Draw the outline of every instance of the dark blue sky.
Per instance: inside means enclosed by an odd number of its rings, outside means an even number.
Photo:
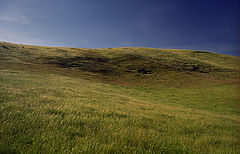
[[[166,48],[171,48],[201,50],[213,51],[221,53],[240,56],[237,44],[237,36],[240,26],[239,19],[239,3],[235,0],[0,0],[0,41],[4,41],[27,44],[55,46],[84,47],[89,48],[122,47],[120,46]]]

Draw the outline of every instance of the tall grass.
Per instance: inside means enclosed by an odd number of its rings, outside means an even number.
[[[60,48],[19,45],[0,42],[0,153],[240,153],[239,113],[239,57],[235,57],[202,51],[177,50],[173,49],[133,48],[92,49],[76,48]]]
[[[183,89],[168,87],[156,89],[120,86],[93,82],[88,80],[74,78],[48,74],[42,75],[25,71],[0,70],[0,83],[1,87],[0,92],[0,123],[1,137],[0,148],[2,153],[14,152],[31,153],[67,153],[84,152],[88,153],[111,152],[139,153],[143,152],[153,153],[235,153],[239,153],[239,128],[238,121],[239,113],[237,99],[236,86],[222,86],[198,89],[194,88]]]

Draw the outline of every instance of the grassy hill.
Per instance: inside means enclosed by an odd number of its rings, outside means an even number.
[[[239,90],[240,58],[232,56],[203,51],[171,49],[137,48],[114,48],[96,49],[53,47],[45,47],[15,44],[0,42],[0,153],[111,153],[115,152],[130,153],[239,153],[240,146],[239,119],[240,114],[239,103]]]

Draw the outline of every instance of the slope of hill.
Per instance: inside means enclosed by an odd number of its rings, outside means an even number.
[[[138,48],[115,48],[95,49],[33,46],[0,42],[0,153],[34,153],[38,152],[47,153],[67,153],[84,152],[88,153],[111,152],[149,152],[182,153],[186,152],[193,153],[239,153],[239,125],[238,121],[239,115],[239,88],[240,58],[216,53],[201,51],[170,49]]]

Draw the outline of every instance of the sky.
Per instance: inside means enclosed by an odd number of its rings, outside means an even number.
[[[176,49],[185,49],[211,51],[231,55],[240,56],[240,8],[238,0],[0,0],[0,41],[33,45],[72,47],[95,48],[126,47],[149,47],[167,49],[165,48]]]

